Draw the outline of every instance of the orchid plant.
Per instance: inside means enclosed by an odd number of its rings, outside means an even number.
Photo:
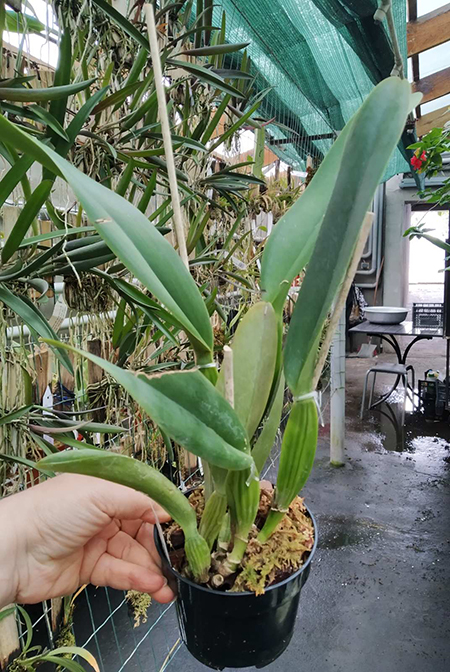
[[[121,384],[168,437],[201,458],[211,476],[204,511],[199,525],[193,508],[180,490],[157,470],[128,456],[78,445],[77,449],[49,455],[37,463],[39,468],[48,472],[73,472],[104,478],[145,492],[168,511],[184,532],[188,572],[198,583],[206,582],[211,564],[211,554],[225,519],[229,514],[231,534],[220,571],[225,575],[235,572],[242,560],[257,513],[259,498],[258,475],[272,447],[279,423],[285,380],[294,399],[282,444],[279,471],[271,509],[258,537],[262,544],[269,538],[308,479],[314,461],[318,423],[315,387],[333,328],[318,350],[325,321],[337,317],[352,278],[353,261],[368,230],[366,214],[390,157],[401,136],[408,114],[419,102],[407,81],[392,76],[378,85],[342,131],[303,195],[278,222],[265,246],[261,266],[261,299],[242,318],[220,372],[216,369],[211,322],[205,302],[190,273],[175,250],[131,202],[77,170],[61,154],[0,116],[0,130],[5,143],[16,151],[43,164],[47,174],[67,180],[88,219],[106,245],[151,294],[137,297],[150,311],[162,306],[169,319],[187,335],[195,358],[195,367],[154,375],[125,369],[94,355],[50,339],[46,341],[62,352],[71,350],[91,360]],[[306,267],[306,273],[285,339],[283,332],[282,311],[292,280]]]

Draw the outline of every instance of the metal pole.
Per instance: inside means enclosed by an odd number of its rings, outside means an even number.
[[[334,333],[331,350],[331,373],[330,396],[330,461],[331,465],[339,467],[344,466],[345,460],[345,347],[346,329],[345,306],[340,315],[337,327]]]

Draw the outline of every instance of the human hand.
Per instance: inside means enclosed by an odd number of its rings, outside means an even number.
[[[171,517],[158,505],[142,494],[124,486],[87,476],[66,474],[49,479],[43,483],[0,501],[0,607],[11,602],[33,603],[75,592],[80,586],[88,583],[125,590],[135,590],[148,593],[159,602],[168,603],[175,597],[161,572],[161,562],[153,541],[154,510],[162,523]]]

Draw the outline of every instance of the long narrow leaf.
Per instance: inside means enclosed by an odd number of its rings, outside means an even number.
[[[90,652],[83,648],[76,646],[64,646],[53,649],[51,653],[54,656],[60,656],[63,654],[69,654],[83,658],[96,672],[101,672],[97,663],[94,657]]]
[[[75,94],[89,87],[97,79],[94,78],[74,84],[37,89],[13,88],[0,87],[0,100],[4,100],[24,102],[38,102],[62,99]]]
[[[39,161],[44,161],[55,172],[63,175],[74,191],[89,219],[106,242],[108,246],[127,267],[165,306],[183,325],[190,336],[195,348],[207,352],[212,351],[213,343],[212,330],[207,310],[192,278],[172,246],[160,234],[154,227],[150,226],[147,218],[129,202],[85,175],[50,149],[24,133],[4,117],[0,116],[0,129],[11,144],[32,155]]]
[[[317,345],[323,326],[336,294],[346,274],[366,214],[390,157],[402,134],[407,116],[412,107],[411,86],[407,80],[391,77],[378,84],[363,104],[352,123],[343,150],[341,164],[315,247],[292,316],[285,349],[285,369],[286,381],[295,395],[310,391],[311,369],[314,365]]]
[[[20,418],[28,413],[33,407],[33,405],[24,406],[1,417],[0,418],[0,426],[7,424],[15,420]]]
[[[125,370],[99,357],[64,344],[52,342],[52,346],[65,348],[83,356],[101,367],[118,381],[160,427],[175,441],[197,455],[220,467],[233,470],[240,470],[250,467],[253,461],[246,452],[247,442],[246,434],[237,416],[231,407],[208,380],[199,371],[176,372],[154,376],[149,376]]]
[[[42,207],[49,195],[53,182],[49,180],[45,180],[40,182],[32,194],[27,200],[5,243],[2,253],[2,260],[5,264],[16,251],[22,242],[28,230],[32,223],[39,214]]]
[[[85,233],[95,231],[95,227],[91,226],[84,226],[82,227],[75,227],[64,230],[53,231],[28,238],[24,241],[23,241],[19,247],[22,248],[38,244],[46,241],[64,237],[70,238],[70,237],[81,233]]]
[[[25,297],[18,297],[5,287],[0,285],[0,300],[19,316],[28,327],[32,331],[44,338],[52,339],[58,344],[57,336],[46,320],[35,306]],[[65,368],[73,375],[73,370],[71,362],[67,354],[56,349],[55,354]]]
[[[240,99],[244,97],[239,90],[225,82],[222,78],[209,69],[202,66],[171,58],[167,58],[166,64],[173,67],[183,69],[196,77],[203,82],[215,87],[215,88],[230,94],[235,97]]]
[[[34,162],[34,159],[24,154],[6,173],[0,183],[0,209],[13,190],[23,178],[28,170]]]
[[[251,43],[247,42],[246,43],[228,44],[219,44],[211,46],[207,46],[196,48],[184,50],[181,52],[183,55],[196,56],[208,56],[220,54],[227,54],[236,52],[246,48]]]
[[[93,0],[94,4],[98,7],[117,25],[125,31],[128,35],[134,39],[149,52],[150,50],[148,41],[144,35],[138,31],[132,23],[125,18],[125,16],[115,9],[105,0]]]

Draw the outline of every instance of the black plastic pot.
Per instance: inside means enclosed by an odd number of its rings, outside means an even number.
[[[163,563],[163,572],[177,596],[176,605],[179,625],[183,641],[192,655],[203,664],[213,669],[222,670],[227,667],[236,668],[255,666],[260,669],[274,661],[285,651],[292,637],[301,591],[309,575],[312,560],[316,549],[318,534],[316,522],[308,510],[314,526],[314,545],[304,565],[288,578],[266,589],[264,595],[256,596],[252,592],[235,593],[219,592],[199,585],[182,576],[171,567],[163,549],[155,526],[155,542]]]

